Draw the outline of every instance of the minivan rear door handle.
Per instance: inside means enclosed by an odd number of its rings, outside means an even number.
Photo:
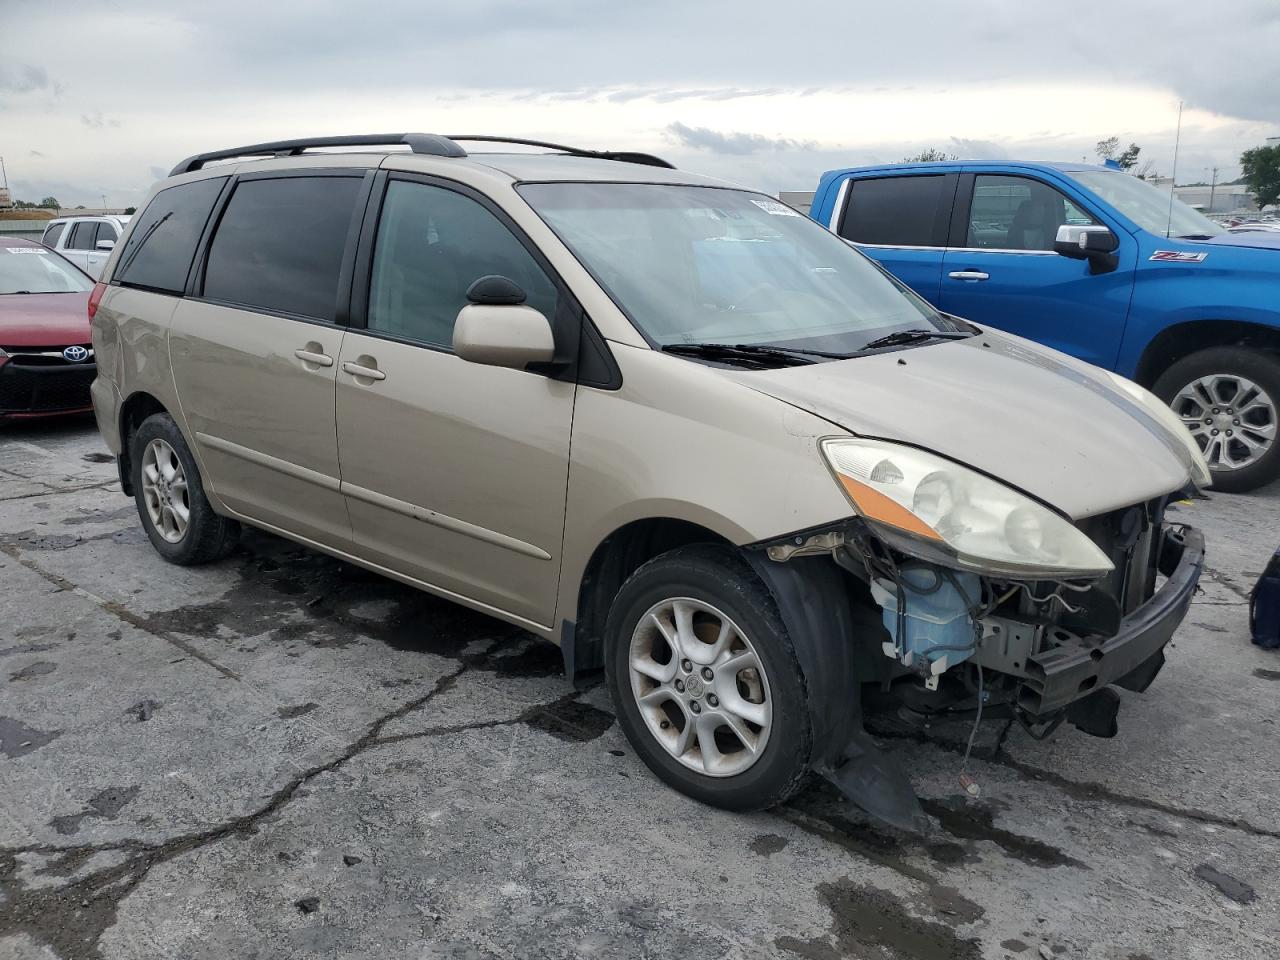
[[[386,379],[386,374],[376,367],[376,362],[371,357],[363,356],[359,359],[367,360],[367,363],[343,361],[340,367],[343,371],[359,379],[366,379],[372,381],[380,381]]]
[[[976,270],[961,270],[948,273],[950,278],[965,281],[984,281],[989,279],[989,274],[985,272]]]
[[[312,364],[321,367],[331,367],[334,362],[332,357],[324,353],[305,348],[299,348],[294,351],[294,356],[307,364]]]

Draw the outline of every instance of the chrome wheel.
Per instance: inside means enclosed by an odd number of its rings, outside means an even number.
[[[713,777],[729,777],[746,771],[762,756],[770,735],[772,704],[765,668],[748,638],[727,615],[704,601],[676,597],[654,604],[640,620],[632,636],[628,654],[631,689],[647,729],[669,754],[694,771]]]
[[[1277,402],[1255,383],[1242,377],[1224,374],[1202,376],[1181,389],[1174,397],[1171,406],[1194,436],[1212,470],[1236,470],[1250,465],[1266,454],[1276,440],[1277,426]]]
[[[190,507],[186,477],[175,449],[163,439],[156,438],[150,441],[144,450],[141,469],[144,500],[151,523],[164,539],[171,543],[179,543],[186,534],[190,518]]]

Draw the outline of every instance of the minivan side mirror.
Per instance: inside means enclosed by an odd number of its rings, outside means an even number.
[[[1115,253],[1119,245],[1118,237],[1108,227],[1097,225],[1079,225],[1063,224],[1058,229],[1054,245],[1054,252],[1068,258],[1089,261],[1094,273],[1115,269],[1119,261]]]
[[[96,241],[96,249],[108,251],[114,249],[115,243],[116,241],[108,239],[104,239]]]
[[[484,304],[470,303],[458,313],[453,332],[453,349],[458,356],[470,362],[522,370],[532,363],[551,363],[555,353],[555,342],[550,322],[541,312],[522,304]]]

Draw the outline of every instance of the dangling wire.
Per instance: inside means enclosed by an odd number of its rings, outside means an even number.
[[[983,671],[980,664],[975,664],[978,679],[977,692],[977,711],[962,760],[959,781],[968,794],[975,797],[979,795],[980,788],[976,780],[969,776],[967,768],[975,739],[981,720],[984,701]]]

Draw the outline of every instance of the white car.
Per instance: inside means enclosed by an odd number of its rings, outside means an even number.
[[[50,221],[42,237],[42,242],[55,250],[96,280],[100,276],[103,266],[131,217],[126,215],[107,215],[103,216],[83,216],[60,218]]]
[[[1228,232],[1234,234],[1242,233],[1261,232],[1269,233],[1274,232],[1280,232],[1280,221],[1248,221],[1227,228]]]

